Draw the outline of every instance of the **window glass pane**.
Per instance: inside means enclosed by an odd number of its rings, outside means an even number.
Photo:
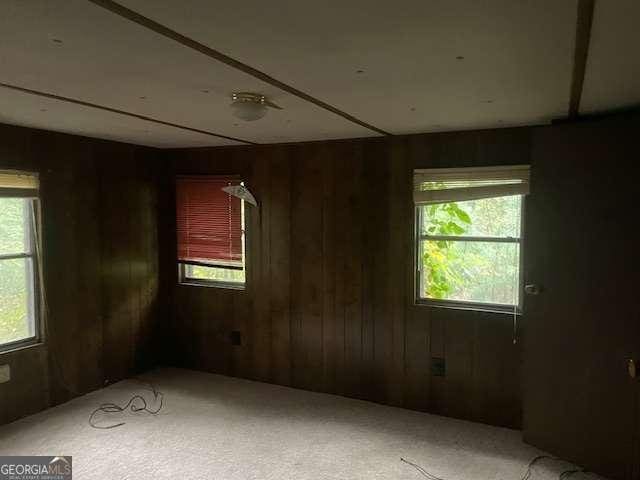
[[[430,235],[503,237],[520,238],[521,195],[508,196],[468,201],[429,205],[421,206],[422,210],[422,235]]]
[[[228,283],[232,283],[245,284],[245,271],[218,267],[207,266],[185,265],[185,272],[187,279],[192,279],[210,281]]]
[[[481,242],[422,240],[421,245],[420,258],[422,275],[420,297],[425,298],[512,305],[519,303],[519,243]]]
[[[32,284],[33,286],[32,261],[29,257],[28,258],[12,259],[0,260],[0,344],[26,339],[34,336],[33,293]]]
[[[25,226],[27,215],[27,207],[29,201],[21,198],[0,198],[0,255],[23,253],[27,251],[28,247]]]

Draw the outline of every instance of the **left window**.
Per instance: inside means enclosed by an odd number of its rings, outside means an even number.
[[[36,228],[38,221],[38,179],[36,174],[24,172],[0,171],[0,351],[12,349],[37,341],[39,337],[39,301],[37,249],[38,236]]]
[[[176,177],[176,214],[178,271],[180,283],[225,288],[243,289],[245,285],[245,206],[241,199],[223,190],[226,187],[242,185],[240,177],[230,176],[191,175]]]

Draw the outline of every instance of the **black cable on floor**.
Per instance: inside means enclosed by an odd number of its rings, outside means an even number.
[[[559,460],[556,458],[551,456],[545,455],[540,455],[531,460],[528,465],[527,469],[521,480],[528,480],[531,476],[533,472],[533,466],[540,461],[545,459],[554,460]]]
[[[401,461],[410,465],[414,468],[422,475],[430,480],[444,480],[430,473],[420,466],[416,464],[401,457]]]
[[[581,468],[578,469],[568,470],[561,472],[559,476],[559,480],[565,480],[575,474],[580,473],[587,475],[593,475],[593,473]]]
[[[533,466],[542,460],[549,459],[549,460],[562,461],[561,459],[546,455],[541,455],[532,459],[529,463],[526,471],[520,480],[529,480],[533,472]],[[419,465],[401,457],[400,460],[416,469],[421,475],[430,480],[445,480],[429,472]],[[571,476],[578,473],[585,473],[583,474],[591,473],[583,469],[579,468],[577,469],[565,470],[559,474],[559,480],[566,480]]]
[[[160,398],[160,405],[155,409],[151,409],[143,396],[136,394],[123,406],[118,405],[114,403],[103,403],[91,413],[88,420],[90,427],[98,429],[112,429],[123,425],[127,422],[122,422],[106,426],[102,426],[95,423],[94,417],[99,413],[117,413],[129,410],[134,413],[144,411],[152,415],[155,415],[159,413],[163,407],[164,394],[156,389],[152,383],[146,382],[140,382],[147,385],[148,385],[153,393],[153,403],[157,402]]]

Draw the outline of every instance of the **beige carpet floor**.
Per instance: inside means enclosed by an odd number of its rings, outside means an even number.
[[[447,480],[521,480],[530,459],[543,453],[521,442],[520,432],[339,397],[180,369],[160,369],[140,377],[153,381],[164,394],[164,408],[156,417],[144,413],[108,414],[98,417],[100,425],[123,421],[125,425],[111,430],[96,430],[88,425],[88,414],[102,402],[125,403],[135,392],[153,398],[147,388],[134,380],[124,381],[0,428],[0,455],[73,455],[74,479],[218,479],[222,480],[347,479],[419,480],[425,477],[408,464],[401,462],[401,456],[418,464],[434,475]],[[568,465],[542,462],[535,467],[531,480],[555,478]],[[571,480],[585,477],[576,474]]]

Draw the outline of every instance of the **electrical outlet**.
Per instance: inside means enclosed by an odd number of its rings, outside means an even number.
[[[10,381],[11,377],[10,367],[7,363],[6,365],[1,365],[0,368],[0,383],[5,383]]]

